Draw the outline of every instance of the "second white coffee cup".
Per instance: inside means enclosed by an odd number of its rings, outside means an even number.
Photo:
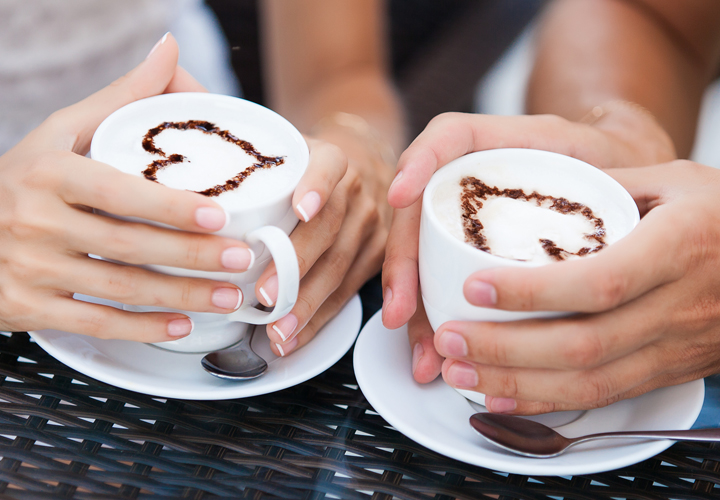
[[[422,298],[427,316],[434,332],[444,323],[451,320],[504,322],[532,318],[562,317],[573,312],[547,311],[519,312],[473,306],[464,298],[463,285],[470,274],[486,269],[500,267],[533,267],[545,264],[531,261],[522,261],[501,257],[478,249],[454,236],[446,221],[437,215],[433,201],[440,188],[450,183],[458,183],[464,176],[474,176],[493,186],[512,189],[522,188],[527,194],[533,191],[582,203],[593,209],[603,220],[608,231],[612,233],[610,241],[616,241],[629,233],[639,222],[638,209],[630,194],[617,182],[599,169],[577,159],[550,152],[526,149],[497,149],[468,154],[445,165],[434,174],[423,194],[419,249],[419,270]],[[473,401],[484,404],[484,395],[469,391],[458,391]]]
[[[265,324],[278,320],[290,312],[297,298],[299,283],[299,272],[296,254],[288,236],[299,222],[291,206],[293,193],[308,164],[309,152],[304,138],[288,121],[270,110],[254,103],[233,97],[202,93],[176,93],[147,98],[125,106],[108,117],[97,129],[91,145],[91,157],[134,175],[140,175],[145,166],[154,159],[141,145],[147,131],[165,122],[183,123],[192,120],[208,121],[250,143],[263,155],[283,158],[283,164],[267,171],[256,170],[238,189],[212,198],[228,213],[228,223],[216,234],[245,241],[254,252],[255,262],[250,270],[240,273],[206,272],[156,265],[141,266],[158,273],[231,282],[242,290],[244,301],[238,310],[228,315],[181,311],[193,320],[194,328],[190,335],[182,339],[155,344],[162,348],[183,352],[208,352],[232,345],[241,339],[250,325]],[[257,161],[239,148],[196,130],[167,130],[156,136],[156,141],[166,154],[182,154],[186,159],[181,165],[168,167],[167,182],[158,174],[158,181],[175,188],[199,190],[224,180]],[[271,258],[275,262],[278,278],[278,296],[272,311],[256,310],[255,284]],[[139,312],[176,310],[161,307],[126,305],[124,309]],[[208,169],[200,176],[181,169]],[[151,221],[121,217],[154,225],[162,225]]]

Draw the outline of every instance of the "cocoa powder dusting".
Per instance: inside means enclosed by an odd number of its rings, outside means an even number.
[[[468,176],[462,179],[460,183],[462,188],[461,199],[462,220],[466,241],[482,251],[493,253],[487,243],[487,239],[483,233],[484,225],[475,217],[483,205],[482,200],[486,200],[490,197],[504,197],[517,200],[521,199],[528,202],[534,200],[539,207],[549,203],[548,209],[564,214],[580,214],[594,225],[595,232],[583,235],[588,240],[594,242],[594,246],[582,248],[576,252],[570,252],[560,247],[550,239],[539,239],[540,243],[547,254],[554,259],[560,261],[571,255],[582,256],[598,252],[607,245],[605,241],[606,232],[603,220],[595,216],[590,208],[583,204],[560,198],[540,194],[534,191],[528,195],[521,189],[505,189],[501,190],[495,186],[489,186],[477,178]]]
[[[208,197],[213,197],[235,189],[251,174],[258,169],[270,168],[284,163],[284,157],[277,157],[265,156],[258,152],[251,143],[238,138],[228,131],[219,129],[216,125],[210,122],[198,120],[190,120],[185,122],[165,122],[149,130],[143,138],[142,145],[147,152],[164,157],[163,159],[153,161],[142,173],[149,180],[158,182],[157,175],[158,170],[165,168],[172,164],[182,163],[185,159],[184,155],[176,154],[167,155],[164,151],[155,145],[155,137],[165,130],[169,129],[182,130],[198,130],[209,135],[216,135],[228,142],[236,145],[258,161],[222,184],[197,192]]]

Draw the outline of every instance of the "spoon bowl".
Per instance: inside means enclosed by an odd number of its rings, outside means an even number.
[[[632,431],[600,433],[573,438],[564,437],[553,429],[537,422],[516,416],[486,413],[476,413],[470,417],[470,424],[479,434],[492,443],[511,452],[528,457],[539,458],[549,458],[557,456],[576,444],[593,440],[612,438],[632,438],[646,440],[680,440],[714,442],[720,441],[720,429],[702,429],[671,431]]]
[[[267,362],[253,351],[251,345],[252,338],[255,332],[255,328],[252,328],[248,335],[244,336],[238,343],[225,349],[209,353],[201,361],[202,366],[208,373],[219,378],[234,380],[247,380],[256,378],[262,375],[267,370],[268,366]]]

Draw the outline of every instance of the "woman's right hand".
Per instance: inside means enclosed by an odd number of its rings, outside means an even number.
[[[192,323],[183,313],[135,313],[73,300],[74,292],[129,304],[151,305],[201,312],[228,313],[237,308],[241,292],[234,284],[156,274],[138,267],[125,266],[91,258],[88,253],[136,265],[155,264],[209,271],[240,272],[247,269],[252,256],[243,242],[208,234],[223,228],[226,213],[213,201],[196,193],[172,189],[119,171],[107,165],[85,158],[93,133],[102,120],[117,109],[135,100],[167,92],[205,90],[177,64],[178,46],[169,34],[156,46],[146,60],[122,78],[79,103],[56,112],[15,147],[0,158],[0,330],[21,331],[52,328],[99,337],[154,342],[177,339],[191,333]],[[93,213],[92,208],[119,215],[137,217],[175,226],[179,231],[117,220]]]
[[[417,382],[424,383],[432,381],[439,375],[443,360],[433,346],[433,332],[425,316],[419,295],[418,258],[418,242],[422,193],[434,172],[452,160],[471,152],[500,148],[530,148],[550,151],[574,157],[603,169],[650,165],[675,160],[675,152],[669,137],[648,113],[618,103],[606,116],[592,125],[573,122],[553,115],[513,116],[497,116],[455,113],[446,113],[434,118],[401,156],[398,162],[398,173],[389,190],[388,200],[395,209],[383,266],[383,324],[392,330],[408,323],[409,340],[413,355],[413,373]]]

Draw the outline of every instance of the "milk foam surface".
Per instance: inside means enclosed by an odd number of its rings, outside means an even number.
[[[137,112],[133,110],[134,103],[116,112],[106,129],[99,128],[93,141],[92,154],[94,159],[110,164],[124,172],[139,176],[154,161],[164,157],[145,151],[142,146],[142,139],[148,131],[164,122],[184,122],[190,120],[202,120],[214,123],[217,127],[251,143],[264,156],[284,156],[283,164],[265,169],[258,169],[246,178],[238,188],[211,198],[229,210],[238,210],[271,202],[293,190],[305,170],[307,159],[306,147],[300,135],[283,119],[266,109],[240,100],[223,96],[208,96],[213,99],[185,99],[168,106],[159,99],[144,104]],[[167,154],[182,154],[186,159],[181,163],[169,165],[157,171],[157,181],[172,188],[200,191],[222,184],[255,163],[256,159],[234,144],[224,141],[221,137],[196,130],[169,130],[163,131],[154,138],[155,144]]]
[[[433,209],[437,218],[447,231],[460,241],[466,242],[462,221],[461,194],[463,189],[460,184],[463,177],[472,176],[491,186],[496,186],[501,189],[523,189],[528,195],[536,190],[539,194],[565,198],[572,202],[579,202],[591,208],[594,214],[604,220],[606,232],[605,243],[612,244],[628,232],[633,223],[631,217],[606,197],[587,180],[578,179],[569,174],[559,179],[543,174],[542,165],[506,168],[499,164],[480,168],[471,166],[442,181],[432,193]],[[580,214],[561,214],[544,206],[538,206],[536,202],[489,196],[475,217],[485,226],[483,232],[493,255],[541,264],[556,261],[544,251],[540,239],[548,239],[570,252],[575,252],[584,247],[593,247],[594,243],[583,236],[594,231],[594,225]],[[575,255],[568,258],[580,258]]]

